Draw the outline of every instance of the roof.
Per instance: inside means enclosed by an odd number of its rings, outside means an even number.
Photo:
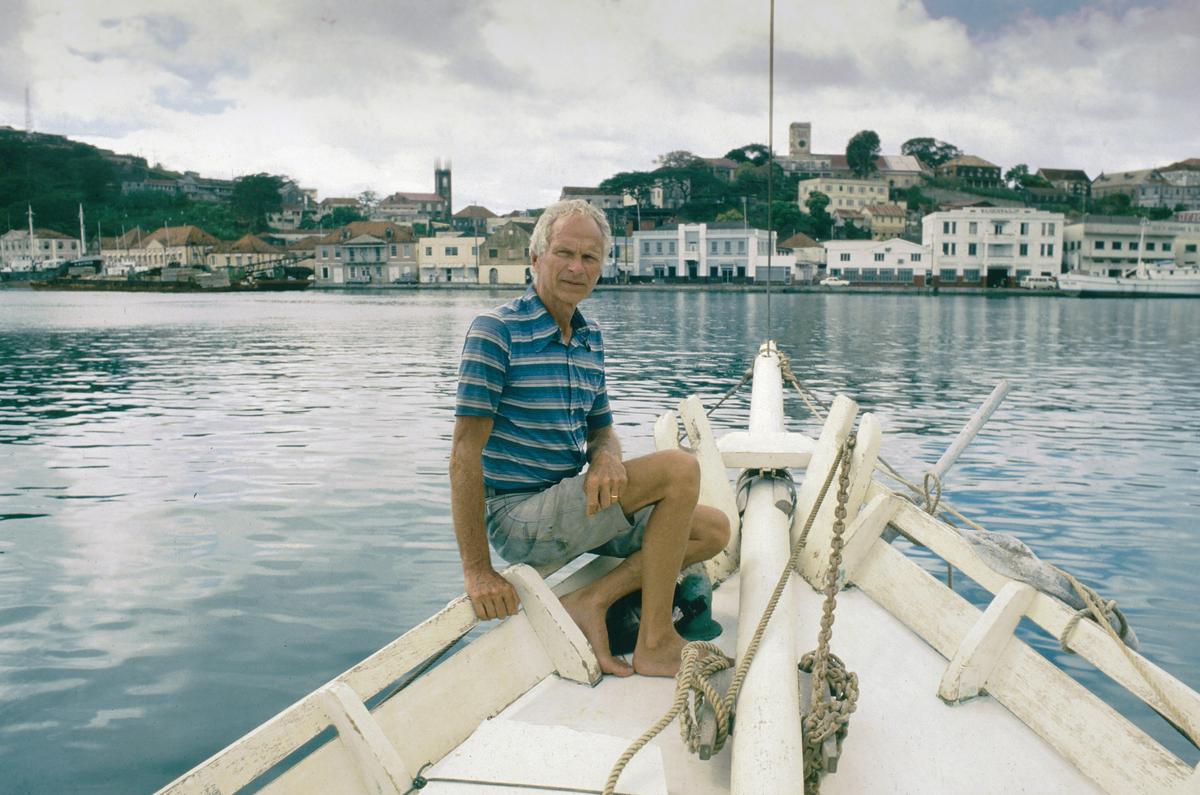
[[[1189,158],[1158,169],[1164,172],[1181,170],[1196,171],[1200,171],[1200,158]]]
[[[320,206],[332,206],[336,205],[345,206],[353,206],[357,207],[359,203],[358,199],[345,197],[331,197],[325,199],[320,202]]]
[[[864,216],[859,210],[850,208],[840,208],[833,210],[833,215],[834,215],[844,219],[853,220],[861,220]]]
[[[311,235],[289,243],[286,247],[288,251],[304,251],[313,250],[322,238],[318,235]]]
[[[478,205],[468,205],[453,215],[454,218],[483,218],[485,219],[498,217],[497,215],[485,207]]]
[[[222,242],[213,248],[213,253],[274,254],[282,254],[283,250],[252,234],[248,234],[232,242]]]
[[[72,236],[52,230],[37,228],[34,231],[34,237],[41,239],[74,239]]]
[[[797,233],[778,244],[778,248],[797,249],[821,247],[821,243],[803,233]]]
[[[939,170],[957,166],[974,167],[999,168],[999,166],[974,155],[964,154],[951,159],[939,166]]]
[[[892,203],[882,203],[865,206],[863,210],[864,215],[868,213],[874,216],[907,216],[907,209],[900,205]]]
[[[436,193],[416,192],[395,192],[382,201],[381,204],[391,204],[409,202],[431,202],[444,201],[444,197]]]
[[[346,240],[360,237],[365,235],[394,242],[414,242],[415,238],[410,227],[398,225],[390,221],[358,221],[345,225],[322,238],[317,242],[325,244],[339,244]]]
[[[1036,174],[1050,181],[1077,181],[1090,182],[1091,180],[1084,171],[1076,169],[1062,169],[1040,168]]]
[[[735,169],[739,166],[738,162],[726,157],[719,157],[717,158],[701,158],[706,164],[712,167],[728,168]]]
[[[1102,173],[1093,181],[1093,185],[1099,185],[1108,187],[1121,186],[1133,186],[1148,183],[1165,183],[1166,181],[1157,169],[1143,169],[1140,170],[1107,174]]]
[[[189,225],[160,228],[148,236],[143,238],[142,246],[143,248],[152,242],[157,242],[165,247],[182,246],[216,246],[219,242],[217,238],[196,226]]]

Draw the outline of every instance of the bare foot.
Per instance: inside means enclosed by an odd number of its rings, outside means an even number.
[[[687,641],[672,629],[669,634],[659,643],[652,645],[640,634],[633,656],[633,670],[640,675],[674,677],[678,673],[681,662],[681,653]]]
[[[634,672],[634,668],[623,660],[611,654],[605,618],[606,610],[595,606],[577,596],[578,591],[560,597],[561,603],[573,620],[577,624],[592,648],[602,672],[621,677],[631,676]]]

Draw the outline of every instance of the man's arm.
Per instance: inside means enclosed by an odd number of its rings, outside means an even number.
[[[455,423],[449,467],[452,515],[463,568],[465,588],[479,619],[504,618],[517,612],[519,598],[513,586],[492,568],[486,530],[482,452],[494,425],[490,417],[458,416]]]
[[[584,488],[587,499],[587,513],[591,515],[612,505],[617,504],[627,482],[625,468],[622,462],[620,444],[611,424],[590,432],[587,441],[587,450],[589,465],[584,484]]]

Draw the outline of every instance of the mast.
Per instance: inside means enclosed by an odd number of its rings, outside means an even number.
[[[29,254],[30,266],[32,269],[36,250],[36,243],[33,224],[33,213],[31,205],[27,205],[27,212],[29,236]]]
[[[84,220],[84,214],[82,206],[80,202],[79,207],[80,239],[80,246],[79,255],[82,259],[86,254],[86,242]]]
[[[1136,272],[1137,278],[1142,279],[1148,278],[1143,261],[1143,253],[1145,246],[1145,234],[1148,221],[1146,218],[1142,218],[1140,226],[1140,234],[1138,252],[1137,268]]]

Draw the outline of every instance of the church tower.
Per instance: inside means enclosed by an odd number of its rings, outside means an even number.
[[[452,204],[452,192],[451,163],[448,159],[444,164],[439,158],[435,163],[435,193],[444,199],[445,205],[443,221],[450,222],[453,213]]]
[[[792,122],[789,127],[789,156],[794,158],[799,157],[805,157],[811,155],[811,122]]]

